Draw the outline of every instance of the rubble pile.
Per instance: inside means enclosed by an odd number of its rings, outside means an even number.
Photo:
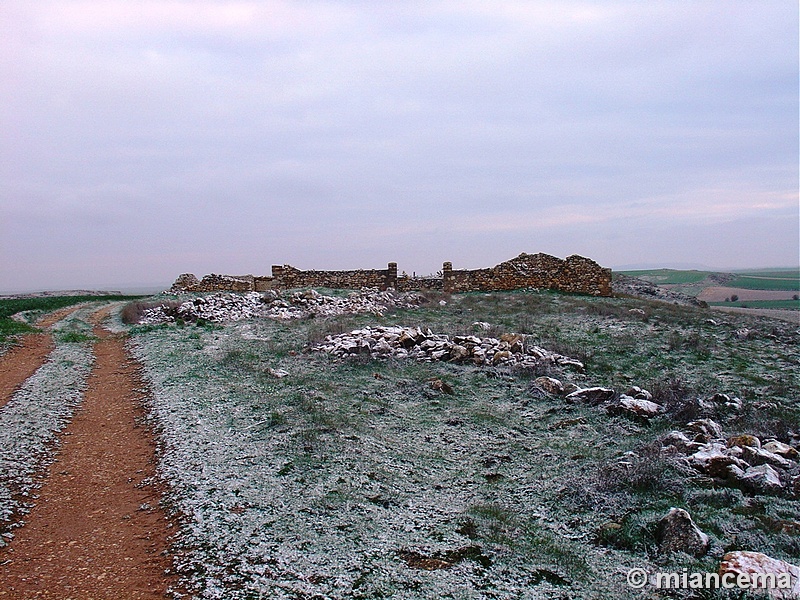
[[[748,434],[725,438],[721,426],[711,419],[702,419],[688,423],[686,432],[672,431],[663,438],[661,446],[679,455],[697,472],[753,493],[781,494],[785,491],[791,494],[800,495],[800,453],[792,446],[773,439],[762,442],[758,437]]]
[[[268,318],[286,320],[305,318],[311,316],[332,316],[345,314],[366,313],[381,315],[391,308],[412,308],[424,303],[425,297],[418,293],[398,293],[393,290],[381,291],[375,288],[363,288],[344,297],[328,296],[313,290],[297,291],[285,297],[273,290],[264,293],[250,292],[245,294],[223,293],[201,296],[185,302],[175,308],[165,305],[146,310],[139,322],[143,324],[158,324],[180,320],[189,321],[205,320],[211,322],[236,321],[253,318]]]
[[[489,365],[498,366],[532,367],[547,364],[583,370],[584,365],[578,360],[551,352],[535,345],[526,345],[524,336],[516,334],[503,334],[499,339],[491,337],[483,338],[471,335],[448,336],[419,328],[396,326],[389,327],[377,326],[364,328],[334,336],[327,336],[324,341],[312,347],[312,351],[329,353],[339,357],[362,354],[377,358],[409,358],[423,362],[444,361],[459,363],[472,363],[479,366]]]

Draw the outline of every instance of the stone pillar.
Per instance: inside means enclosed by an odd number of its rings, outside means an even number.
[[[271,269],[273,281],[276,286],[281,286],[282,282],[281,280],[283,275],[283,270],[284,272],[283,266],[279,265],[272,265]]]
[[[452,262],[448,261],[443,263],[442,272],[442,277],[443,291],[451,294],[454,290],[454,284],[452,272]]]
[[[397,287],[397,262],[389,262],[387,275],[385,283],[385,288],[390,287],[396,289]]]

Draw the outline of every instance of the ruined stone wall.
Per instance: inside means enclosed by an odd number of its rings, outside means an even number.
[[[491,268],[471,270],[452,270],[452,263],[446,262],[443,266],[443,287],[446,292],[455,292],[509,290],[527,288],[540,288],[579,293],[606,296],[611,296],[611,270],[602,267],[590,259],[575,255],[571,256],[564,260],[542,253],[532,255],[523,253],[517,257]]]
[[[417,277],[401,276],[397,278],[395,289],[400,292],[430,290],[443,290],[443,278],[423,277]]]
[[[289,265],[273,265],[272,270],[272,287],[287,288],[316,287],[323,287],[335,289],[359,289],[363,287],[376,287],[382,290],[396,286],[397,276],[397,263],[389,263],[387,270],[367,270],[319,271],[311,270],[305,271],[297,269]]]
[[[450,293],[476,291],[510,290],[526,288],[539,288],[594,295],[611,296],[611,269],[604,268],[592,260],[575,254],[564,260],[542,253],[524,254],[491,268],[471,270],[453,270],[451,262],[444,262],[441,278],[397,276],[397,263],[389,263],[386,270],[304,271],[285,264],[272,266],[272,276],[243,276],[207,275],[201,280],[190,274],[183,274],[175,282],[172,289],[196,292],[230,291],[241,292],[312,287],[322,287],[336,289],[359,289],[363,287],[394,288],[400,291],[414,291],[428,289],[442,290]]]
[[[202,280],[198,280],[193,274],[182,274],[176,280],[171,289],[175,291],[202,292],[228,291],[241,292],[255,291],[255,278],[251,275],[236,276],[212,274],[204,276]]]

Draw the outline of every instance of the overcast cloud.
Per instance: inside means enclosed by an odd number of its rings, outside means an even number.
[[[703,264],[720,268],[798,265],[798,4],[791,1],[386,2],[60,1],[3,0],[0,11],[0,291],[164,284],[183,271],[269,274],[270,264],[290,263],[300,268],[379,268],[394,260],[406,272],[433,273],[448,259],[458,268],[490,266],[524,252],[588,255],[606,266]]]

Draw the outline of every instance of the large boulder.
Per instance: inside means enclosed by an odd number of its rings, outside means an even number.
[[[687,429],[696,434],[695,441],[709,442],[714,439],[721,439],[723,436],[723,430],[721,426],[711,419],[701,419],[687,424]]]
[[[797,460],[800,456],[800,452],[792,446],[783,443],[776,440],[769,440],[761,447],[765,450],[790,460]]]
[[[549,394],[558,396],[564,394],[564,385],[560,380],[550,377],[544,376],[534,379],[534,384],[542,389]]]
[[[641,398],[636,398],[626,395],[621,395],[619,399],[608,407],[608,411],[612,414],[621,414],[644,419],[649,419],[655,417],[664,410],[662,406],[649,400]]]
[[[746,447],[761,448],[761,443],[758,437],[748,434],[741,435],[730,437],[727,442],[728,447],[737,447],[742,448]]]
[[[725,554],[719,567],[719,573],[721,577],[727,574],[746,577],[750,583],[747,587],[753,588],[757,587],[766,588],[769,596],[776,599],[795,599],[800,598],[800,568],[785,561],[772,558],[762,553],[747,551],[738,551]],[[757,582],[766,582],[766,585],[759,586]]]
[[[764,464],[759,466],[751,467],[745,470],[738,479],[747,488],[754,492],[767,493],[773,493],[780,492],[784,487],[779,474],[773,467],[768,464]]]
[[[649,391],[642,388],[638,386],[633,386],[627,390],[626,395],[627,395],[636,399],[641,399],[651,401],[652,399],[652,395]]]
[[[615,393],[613,389],[601,387],[593,387],[580,389],[567,395],[565,400],[579,402],[586,404],[597,405],[612,400],[614,397]]]
[[[689,439],[682,431],[671,431],[662,438],[661,443],[664,448],[673,448],[678,452],[686,454],[699,450],[702,446],[702,444]]]
[[[656,534],[660,553],[682,552],[695,556],[702,556],[709,548],[709,537],[699,529],[686,510],[673,507],[658,523]]]
[[[785,469],[791,468],[794,464],[794,462],[763,448],[749,447],[744,447],[742,457],[745,461],[754,466],[768,464],[776,468]]]

